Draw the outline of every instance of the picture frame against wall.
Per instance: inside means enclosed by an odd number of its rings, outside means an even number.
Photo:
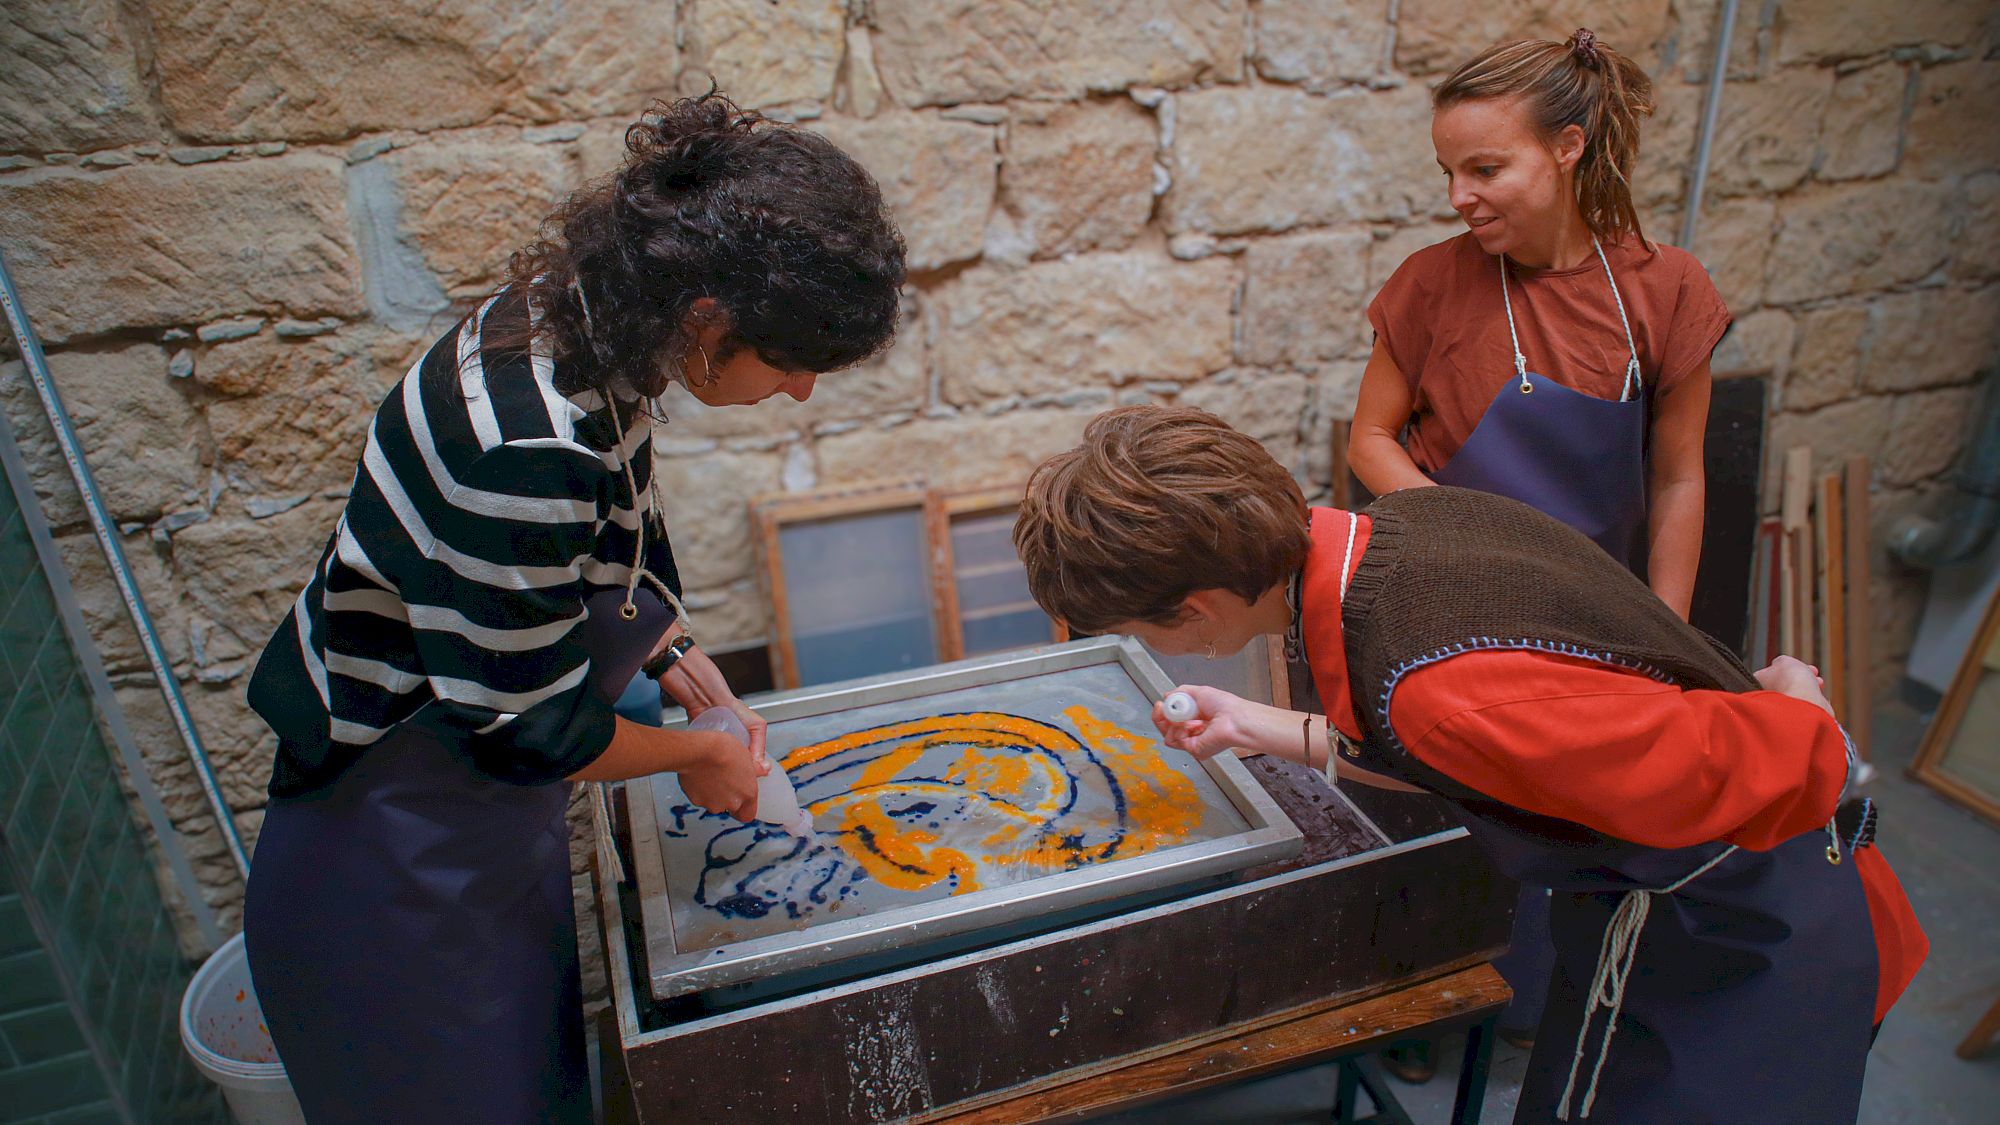
[[[953,660],[1068,640],[1068,632],[1044,613],[1029,593],[1024,569],[1013,545],[1012,531],[1024,490],[1017,485],[944,492],[938,499],[943,518],[934,526],[933,550],[937,565],[940,619],[943,624],[944,659]]]
[[[780,690],[912,669],[946,660],[947,627],[936,591],[947,580],[935,549],[943,519],[939,498],[921,481],[883,481],[803,494],[762,497],[751,503],[759,578],[770,614],[773,674]]]
[[[896,480],[758,498],[751,505],[760,580],[770,620],[770,661],[775,687],[788,689],[1060,642],[1071,637],[1032,600],[1011,534],[1024,489],[1020,483],[955,490],[937,490],[921,480]]]
[[[2000,824],[2000,591],[1995,592],[1984,610],[1981,623],[1923,739],[1909,774],[1952,800]]]

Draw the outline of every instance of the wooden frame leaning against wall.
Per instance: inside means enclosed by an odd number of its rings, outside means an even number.
[[[1994,722],[1994,716],[1973,706],[1981,691],[2000,694],[2000,626],[2000,591],[1996,591],[1985,609],[1980,626],[1938,708],[1909,770],[1911,776],[1956,802],[1996,822],[2000,822],[2000,784],[1982,784],[1951,768],[1952,759],[1958,754],[1972,752],[1988,754],[1996,760],[1986,767],[2000,777],[2000,740],[1987,730],[1983,741],[1977,725]]]
[[[800,558],[803,539],[821,532],[821,543],[837,543],[846,531],[868,536],[883,549],[869,571],[880,598],[900,598],[906,625],[922,598],[929,630],[928,647],[917,644],[917,663],[947,662],[1020,645],[968,639],[968,616],[982,622],[997,616],[1013,616],[1018,635],[1022,618],[1041,614],[1021,589],[984,599],[974,591],[997,580],[1003,585],[1020,569],[1009,539],[1000,551],[970,549],[975,540],[990,540],[1019,504],[1023,490],[1019,484],[959,490],[935,490],[919,479],[863,483],[812,492],[761,497],[750,503],[759,581],[769,609],[771,660],[776,687],[783,690],[818,682],[811,653],[814,611],[802,612],[800,589],[828,577],[815,571],[841,562],[820,551]],[[1022,643],[1050,643],[1069,639],[1062,626],[1048,621],[1045,636],[1028,621],[1033,637],[1014,637]],[[842,591],[865,597],[867,582],[842,580]],[[907,588],[894,592],[879,587],[915,577]],[[858,675],[887,670],[870,667]],[[869,615],[857,612],[857,624]]]

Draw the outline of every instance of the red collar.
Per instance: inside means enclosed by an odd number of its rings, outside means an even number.
[[[1305,565],[1302,587],[1301,629],[1306,655],[1326,714],[1337,729],[1358,742],[1362,730],[1355,716],[1349,680],[1340,607],[1343,560],[1349,577],[1362,560],[1371,531],[1371,521],[1365,516],[1330,508],[1314,508],[1309,511],[1310,548]],[[1348,549],[1350,526],[1354,528],[1351,560]]]

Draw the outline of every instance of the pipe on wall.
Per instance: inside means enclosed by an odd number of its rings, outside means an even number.
[[[1719,108],[1727,74],[1734,26],[1737,16],[1738,0],[1724,0],[1715,36],[1715,52],[1711,63],[1697,147],[1686,200],[1683,207],[1678,246],[1692,253],[1719,114]]]
[[[1953,495],[1944,506],[1940,518],[1912,515],[1899,520],[1889,532],[1889,548],[1896,558],[1913,567],[1932,569],[1968,562],[1982,552],[2000,528],[2000,377],[1990,373],[1985,379],[1981,410],[1952,478]]]

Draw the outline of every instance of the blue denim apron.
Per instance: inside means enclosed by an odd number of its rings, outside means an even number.
[[[267,810],[251,872],[245,911],[246,944],[256,990],[278,1052],[310,1122],[366,1125],[476,1121],[484,1125],[588,1123],[591,1115],[565,812],[573,789],[567,782],[527,786],[497,781],[477,771],[461,746],[422,725],[421,712],[378,742],[327,788],[310,796],[274,799]],[[591,655],[588,689],[608,709],[674,618],[650,592],[637,598],[635,620],[621,618],[624,590],[590,596],[578,635]]]

